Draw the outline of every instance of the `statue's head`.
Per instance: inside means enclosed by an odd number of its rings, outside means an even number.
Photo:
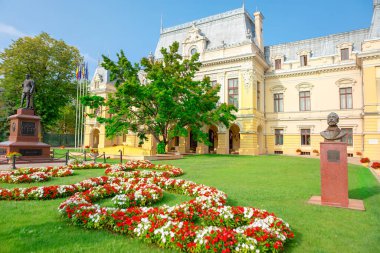
[[[331,112],[328,116],[327,118],[327,122],[329,126],[336,126],[339,122],[339,117],[335,112]]]
[[[26,74],[26,79],[30,79],[31,75],[30,74]]]

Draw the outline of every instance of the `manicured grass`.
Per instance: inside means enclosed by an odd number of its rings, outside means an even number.
[[[181,160],[161,161],[159,163],[175,165],[185,170],[185,174],[182,178],[217,188],[227,193],[229,205],[251,206],[264,209],[274,213],[290,224],[295,233],[295,239],[284,247],[286,252],[380,252],[380,186],[368,169],[360,166],[349,165],[349,198],[363,199],[367,210],[363,212],[336,208],[310,205],[306,204],[311,195],[320,195],[320,183],[319,160],[295,157],[275,156],[228,156],[206,155],[204,156],[188,156]],[[128,238],[105,231],[91,231],[70,225],[60,218],[56,209],[63,199],[48,201],[0,201],[0,252],[162,252],[171,252],[151,245],[147,245],[137,240]],[[78,175],[70,177],[57,179],[44,183],[43,185],[74,183],[91,176],[98,176],[102,174],[102,170],[90,170],[86,171],[78,171]],[[169,199],[162,202],[171,204],[186,200],[170,195]],[[0,184],[0,187],[9,187],[9,184]]]

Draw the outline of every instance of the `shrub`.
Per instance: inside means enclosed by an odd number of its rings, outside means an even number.
[[[22,156],[22,154],[17,152],[8,152],[6,155],[7,158],[18,157]]]
[[[367,157],[363,157],[365,158],[361,158],[360,161],[362,163],[369,163],[370,161],[371,160]]]
[[[160,154],[165,154],[165,143],[163,142],[161,142],[157,144],[157,153]]]
[[[362,153],[359,151],[357,151],[356,154],[358,156],[362,156]]]
[[[86,145],[85,148],[87,149],[91,146],[88,145]]]
[[[302,152],[301,149],[298,148],[296,151],[297,152]]]
[[[319,151],[315,149],[311,152],[315,153],[319,153]]]
[[[373,162],[372,166],[371,167],[375,169],[380,169],[380,162]]]

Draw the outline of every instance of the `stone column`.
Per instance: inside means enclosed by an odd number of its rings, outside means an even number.
[[[179,140],[178,152],[182,153],[186,153],[186,141],[188,137],[180,137]]]
[[[223,133],[218,133],[218,141],[217,154],[229,154],[229,137],[228,132],[221,132]]]
[[[240,143],[239,154],[242,155],[257,155],[258,153],[257,142],[257,138],[255,134],[251,133],[241,133],[240,136]]]
[[[209,146],[208,146],[203,143],[198,142],[197,144],[196,153],[199,154],[208,154],[209,152]]]

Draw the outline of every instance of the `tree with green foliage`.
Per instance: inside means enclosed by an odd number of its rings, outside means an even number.
[[[34,109],[36,114],[40,116],[42,125],[46,131],[53,128],[57,122],[62,116],[59,112],[70,102],[75,98],[76,90],[76,84],[73,80],[77,64],[81,61],[81,57],[77,48],[67,45],[64,41],[54,39],[46,33],[42,33],[34,37],[22,37],[15,41],[7,48],[0,52],[0,88],[3,88],[3,93],[0,99],[6,112],[5,117],[12,115],[19,106],[22,92],[21,86],[25,78],[25,74],[30,74],[36,85],[36,91],[34,95]],[[3,117],[0,121],[0,131],[8,131],[8,126],[3,122],[6,122]]]
[[[115,82],[116,92],[109,95],[107,99],[97,96],[86,96],[82,98],[82,103],[91,108],[105,108],[110,117],[98,117],[98,122],[105,123],[107,139],[133,131],[138,135],[141,141],[146,140],[147,135],[152,135],[159,143],[163,143],[165,147],[174,136],[187,136],[190,128],[196,140],[208,144],[208,134],[201,129],[205,126],[222,124],[227,127],[236,118],[232,112],[237,109],[233,106],[225,103],[218,105],[220,85],[212,86],[209,77],[204,77],[201,81],[194,80],[195,75],[201,66],[199,60],[199,54],[195,54],[189,58],[184,59],[178,52],[179,45],[176,41],[167,49],[161,48],[162,59],[156,60],[145,58],[141,59],[141,64],[132,64],[126,57],[123,51],[116,55],[119,59],[115,62],[103,55],[103,67],[110,71],[111,80]],[[146,78],[146,82],[140,81],[139,76],[142,70]]]

